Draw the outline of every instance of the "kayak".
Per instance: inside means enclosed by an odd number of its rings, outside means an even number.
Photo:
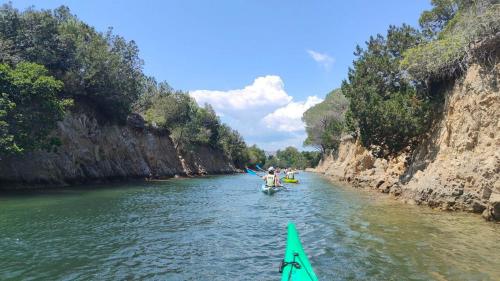
[[[281,190],[277,187],[269,187],[263,184],[261,187],[262,192],[263,192],[269,195],[273,194],[278,191]]]
[[[285,178],[284,177],[283,182],[288,183],[297,183],[299,182],[298,179],[289,179]]]
[[[280,273],[282,273],[281,281],[317,281],[318,279],[313,270],[305,253],[303,249],[296,229],[294,224],[290,222],[288,225],[288,232],[286,250],[284,258],[280,266]]]

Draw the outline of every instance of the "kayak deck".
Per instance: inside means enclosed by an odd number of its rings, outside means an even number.
[[[317,281],[318,279],[313,270],[311,265],[303,249],[296,229],[294,223],[289,223],[288,228],[287,243],[286,250],[284,258],[280,267],[280,271],[282,275],[281,281]]]
[[[288,183],[297,183],[299,182],[298,179],[289,179],[285,178],[284,177],[283,182]]]
[[[262,185],[261,188],[262,192],[269,195],[273,194],[279,191],[280,189],[277,187],[267,187],[266,185]]]

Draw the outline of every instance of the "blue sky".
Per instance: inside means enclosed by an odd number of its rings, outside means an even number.
[[[249,144],[256,143],[269,151],[289,145],[300,146],[305,137],[303,125],[300,121],[301,112],[322,99],[331,90],[339,86],[354,58],[353,53],[356,44],[362,44],[372,35],[385,32],[390,24],[398,25],[404,22],[416,26],[420,12],[430,7],[430,0],[324,1],[229,0],[167,1],[120,1],[66,0],[28,1],[13,1],[14,6],[21,9],[33,5],[37,8],[54,8],[65,4],[80,18],[102,32],[112,25],[115,32],[130,40],[135,40],[139,46],[141,56],[145,62],[145,72],[161,81],[165,80],[175,88],[192,92],[198,102],[212,104],[223,120],[241,132]]]

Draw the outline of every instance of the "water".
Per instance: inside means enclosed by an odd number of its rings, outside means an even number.
[[[286,191],[269,196],[259,191],[259,179],[251,175],[222,176],[193,179],[175,179],[158,182],[110,186],[86,187],[0,195],[0,280],[279,280],[278,266],[284,253],[287,221],[293,220],[296,224],[306,251],[320,280],[500,280],[500,225],[483,222],[478,216],[460,213],[445,213],[422,207],[405,205],[372,193],[334,186],[318,175],[303,173],[298,176],[302,182]]]

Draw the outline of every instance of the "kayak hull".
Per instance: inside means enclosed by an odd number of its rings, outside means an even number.
[[[280,272],[282,272],[282,281],[317,281],[318,279],[314,272],[310,263],[303,249],[297,232],[294,224],[289,222],[288,227],[287,245],[284,259],[280,268]]]
[[[261,188],[262,192],[266,194],[271,195],[277,192],[278,190],[279,192],[279,188],[275,187],[267,187],[266,185],[262,185]]]
[[[283,181],[285,183],[297,183],[300,181],[297,179],[288,179],[284,178]]]

